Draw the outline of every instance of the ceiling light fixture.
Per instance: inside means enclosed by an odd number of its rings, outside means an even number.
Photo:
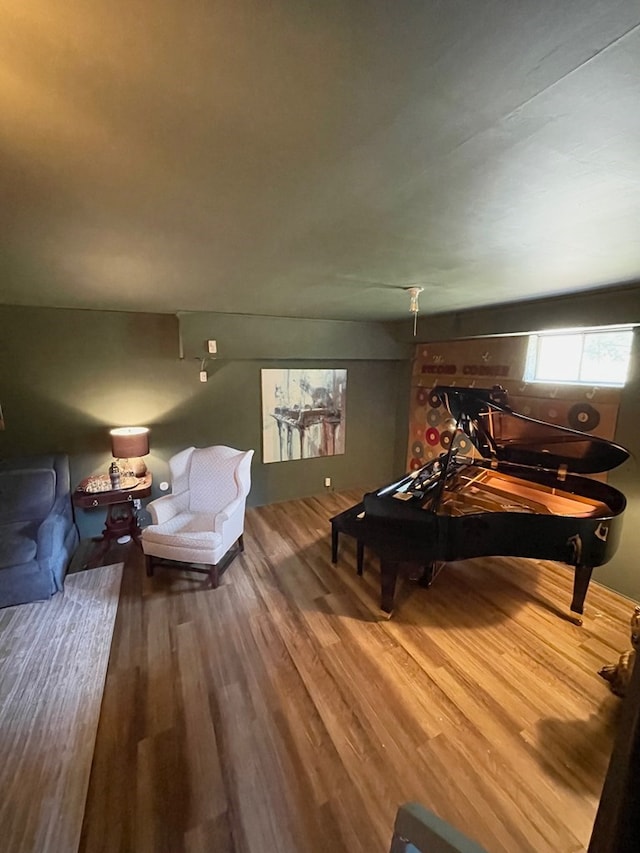
[[[417,331],[417,319],[419,310],[419,306],[418,302],[419,294],[423,292],[424,288],[417,286],[413,286],[404,289],[409,293],[410,299],[410,304],[409,309],[413,316],[413,335],[415,338]]]

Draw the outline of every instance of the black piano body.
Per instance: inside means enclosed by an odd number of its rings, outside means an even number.
[[[423,565],[427,585],[441,563],[483,556],[511,556],[561,561],[575,568],[571,611],[582,614],[592,570],[612,559],[619,543],[626,500],[621,492],[601,481],[582,475],[602,473],[624,462],[629,454],[623,447],[596,436],[536,420],[514,412],[507,406],[505,390],[435,387],[434,392],[473,444],[471,456],[457,456],[453,441],[447,453],[381,489],[365,494],[361,503],[331,519],[334,563],[337,558],[338,533],[354,535],[358,543],[358,568],[361,572],[363,547],[371,548],[380,558],[382,595],[381,606],[387,613],[392,611],[397,576],[403,563]]]

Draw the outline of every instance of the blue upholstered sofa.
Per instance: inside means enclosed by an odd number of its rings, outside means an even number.
[[[0,607],[50,598],[56,591],[62,591],[65,573],[79,539],[72,511],[68,456],[61,454],[51,454],[18,459],[0,460]]]

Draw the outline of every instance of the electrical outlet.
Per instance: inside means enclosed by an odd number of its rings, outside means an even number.
[[[328,488],[329,487],[331,487],[331,478],[329,477],[325,477],[324,480],[324,486]]]
[[[217,354],[217,344],[216,340],[209,340],[207,341],[207,345],[208,353],[211,354]]]
[[[205,370],[201,370],[199,374],[199,378],[200,382],[205,383],[207,382],[208,378],[207,372]]]

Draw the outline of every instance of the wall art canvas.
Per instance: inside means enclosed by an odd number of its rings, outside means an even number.
[[[347,371],[343,369],[263,369],[261,373],[262,389],[263,443],[263,462],[269,463],[343,454],[345,450],[345,425]]]

